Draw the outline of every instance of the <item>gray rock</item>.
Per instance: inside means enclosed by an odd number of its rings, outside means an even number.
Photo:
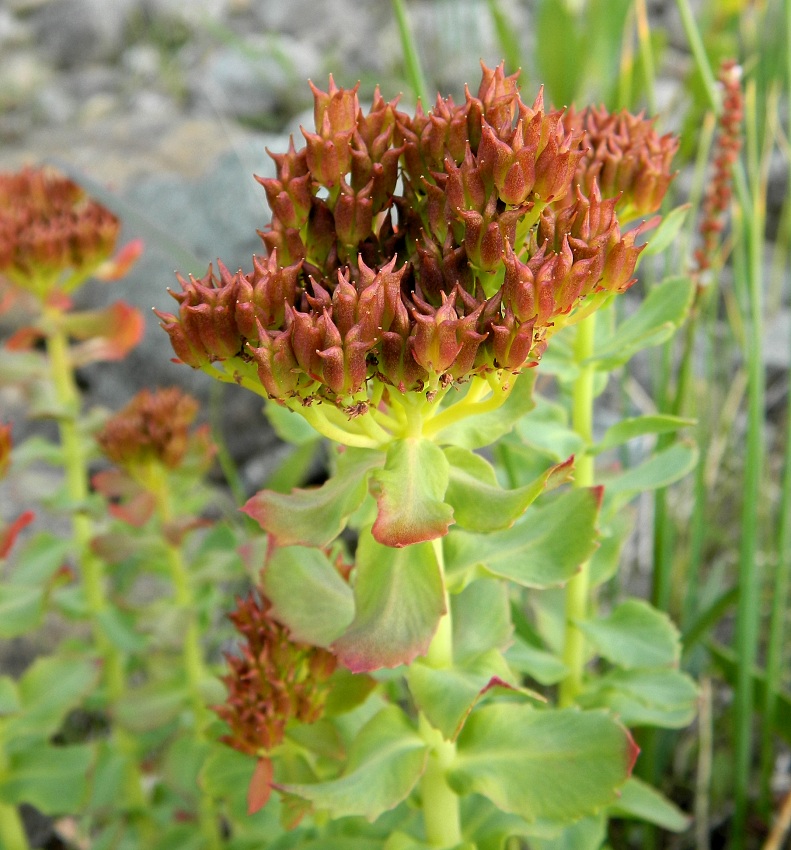
[[[283,33],[316,46],[326,57],[326,66],[337,74],[349,72],[356,78],[363,71],[371,70],[379,72],[384,68],[380,37],[387,23],[392,17],[392,8],[389,0],[379,0],[367,3],[351,3],[346,0],[323,0],[319,5],[313,0],[291,0],[287,3],[277,0],[252,0],[251,10],[260,27],[270,33]],[[302,77],[313,76],[306,69]]]
[[[0,8],[0,46],[4,49],[31,44],[33,36],[31,28],[24,22],[15,17],[8,8]]]
[[[0,56],[0,109],[23,104],[30,104],[34,102],[37,91],[52,78],[52,69],[46,62],[42,62],[34,51],[26,49],[16,49],[3,52]]]
[[[123,53],[121,57],[121,66],[130,74],[140,80],[149,82],[157,79],[161,71],[161,59],[159,50],[151,44],[138,43],[130,46]]]
[[[56,79],[38,89],[35,96],[35,101],[38,121],[43,124],[59,126],[67,123],[73,119],[78,111],[77,103],[61,79]]]
[[[152,18],[169,18],[181,21],[193,29],[202,29],[209,22],[223,22],[230,13],[233,0],[190,0],[189,4],[180,0],[143,0],[139,3],[142,13]]]
[[[135,0],[60,0],[43,4],[31,13],[30,19],[37,41],[55,65],[62,68],[70,68],[94,59],[109,59],[118,53],[122,46],[127,22]]]
[[[195,100],[207,103],[216,113],[259,122],[265,125],[268,117],[295,99],[307,100],[310,96],[304,80],[318,72],[321,64],[319,54],[311,45],[286,37],[278,38],[256,37],[239,44],[221,48],[209,56],[202,67],[192,73],[188,85]]]

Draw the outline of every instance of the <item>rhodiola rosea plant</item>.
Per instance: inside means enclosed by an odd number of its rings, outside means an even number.
[[[203,278],[180,279],[176,311],[159,315],[181,362],[260,394],[285,433],[309,426],[332,442],[330,478],[316,489],[257,493],[243,508],[267,533],[257,586],[231,617],[245,642],[225,679],[229,700],[216,710],[228,727],[224,740],[249,758],[249,808],[278,805],[285,825],[299,829],[281,846],[500,847],[521,836],[533,847],[600,847],[609,815],[644,818],[679,830],[685,818],[662,796],[630,775],[639,752],[628,726],[684,726],[694,712],[695,686],[677,670],[680,640],[669,619],[638,599],[627,600],[603,615],[597,612],[594,589],[612,575],[625,533],[624,507],[638,490],[665,484],[688,469],[694,454],[684,442],[602,487],[593,456],[639,435],[678,430],[685,420],[659,415],[620,422],[594,444],[591,408],[608,375],[639,349],[665,340],[683,318],[693,293],[689,280],[672,278],[656,286],[633,316],[617,322],[610,301],[632,285],[648,232],[653,252],[667,244],[680,217],[654,218],[671,179],[676,141],[641,115],[546,108],[540,93],[531,106],[521,100],[515,76],[484,66],[480,89],[459,104],[439,96],[433,109],[409,115],[377,94],[366,114],[354,89],[315,89],[315,132],[303,131],[305,145],[274,156],[276,177],[260,180],[272,209],[272,224],[261,234],[267,253],[248,272],[210,269]],[[556,374],[560,400],[552,402],[533,391],[537,374]]]

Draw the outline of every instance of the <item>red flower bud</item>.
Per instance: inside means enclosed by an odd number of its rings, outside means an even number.
[[[299,365],[293,353],[290,330],[280,331],[266,331],[262,329],[259,346],[247,348],[257,364],[259,379],[271,398],[284,399],[295,392],[300,382]]]
[[[535,323],[535,319],[525,322],[518,322],[510,308],[506,308],[505,316],[500,323],[491,325],[492,341],[492,347],[495,367],[516,371],[523,367],[530,357],[534,344],[533,328]]]
[[[371,234],[373,219],[373,202],[370,196],[373,188],[373,179],[368,182],[359,192],[355,193],[342,177],[341,180],[341,192],[337,199],[334,210],[334,222],[338,243],[348,248],[354,248]]]

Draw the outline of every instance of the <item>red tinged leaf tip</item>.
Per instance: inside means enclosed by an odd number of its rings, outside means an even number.
[[[600,511],[602,505],[604,496],[605,488],[603,485],[599,485],[590,488],[596,502],[597,507]]]
[[[121,360],[142,340],[145,329],[143,317],[140,311],[125,302],[119,301],[102,310],[80,312],[68,314],[63,321],[68,334],[81,342],[72,348],[72,359],[75,365],[81,366],[92,362]]]
[[[442,616],[446,610],[442,578],[432,544],[426,543],[397,548],[379,546],[370,533],[362,533],[358,548],[354,591],[355,615],[350,627],[330,646],[339,662],[355,673],[366,672],[408,664],[417,657],[426,653]]]
[[[252,815],[261,810],[267,803],[271,795],[273,774],[273,765],[270,758],[258,758],[248,789],[247,798],[247,814]]]
[[[641,751],[639,747],[632,736],[630,731],[625,729],[627,744],[625,754],[625,762],[628,775],[632,774],[635,765],[638,757]]]
[[[94,275],[97,279],[104,281],[114,281],[123,277],[135,264],[142,254],[144,249],[144,243],[142,239],[136,239],[129,242],[118,251],[113,258],[104,262],[97,270]]]
[[[0,559],[5,558],[10,551],[20,531],[34,520],[35,516],[32,511],[26,511],[15,520],[11,524],[0,529]]]
[[[372,530],[373,537],[382,545],[399,548],[432,540],[444,536],[453,522],[453,509],[443,501],[449,478],[448,461],[438,446],[426,440],[407,439],[393,442],[388,450],[384,468],[375,470],[369,479],[369,489],[377,504],[377,515]]]

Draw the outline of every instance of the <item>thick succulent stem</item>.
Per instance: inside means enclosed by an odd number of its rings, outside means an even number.
[[[68,340],[62,328],[60,311],[45,309],[45,325],[47,329],[47,350],[50,368],[50,375],[58,407],[58,422],[63,454],[67,494],[73,510],[72,528],[75,551],[91,621],[94,641],[102,661],[106,700],[109,705],[117,704],[125,692],[125,683],[122,654],[107,636],[101,624],[102,616],[108,607],[103,562],[92,552],[93,523],[87,512],[87,502],[89,493],[87,460],[78,424],[80,401],[69,351]],[[119,749],[129,760],[127,780],[128,799],[137,810],[144,810],[145,804],[140,777],[134,762],[134,742],[121,729],[115,729],[115,736]]]
[[[29,850],[29,846],[24,828],[18,811],[16,807],[8,804],[0,803],[0,845],[7,850]]]
[[[193,712],[195,737],[200,741],[207,741],[206,730],[209,720],[209,714],[202,696],[201,687],[206,671],[200,641],[200,630],[190,576],[180,548],[169,541],[166,545],[168,567],[173,587],[176,607],[186,620],[182,649],[182,661],[186,674],[190,700]],[[171,493],[166,471],[160,463],[154,463],[149,467],[145,483],[155,499],[158,517],[164,529],[174,518]],[[201,794],[199,815],[201,830],[209,850],[217,850],[221,845],[219,821],[213,802],[207,794]]]
[[[455,758],[456,747],[454,742],[445,740],[441,732],[433,727],[421,712],[419,719],[419,731],[431,748],[425,773],[422,778],[420,787],[426,835],[430,845],[439,848],[453,847],[461,842],[460,800],[446,782],[446,771]],[[446,594],[446,613],[441,619],[426,656],[428,663],[437,668],[447,668],[453,665],[452,623],[449,604]],[[440,540],[434,540],[434,548],[442,570],[443,564],[442,545]]]

